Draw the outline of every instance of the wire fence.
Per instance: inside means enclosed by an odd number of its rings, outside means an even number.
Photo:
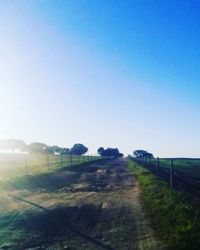
[[[41,154],[37,153],[39,154],[0,154],[0,179],[3,178],[14,176],[36,174],[53,171],[57,169],[69,166],[81,164],[86,162],[90,162],[102,158],[98,156],[86,155],[81,156],[73,155],[65,155]]]
[[[170,187],[187,193],[191,195],[192,197],[196,199],[200,199],[200,159],[187,159],[175,158],[159,159],[161,158],[151,159],[147,160],[143,159],[132,158],[136,163],[150,170],[150,171],[161,179],[169,183]]]

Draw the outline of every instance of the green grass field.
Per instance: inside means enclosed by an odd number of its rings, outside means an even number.
[[[174,170],[181,171],[182,173],[192,177],[199,178],[200,178],[200,159],[184,158],[174,158],[173,162],[174,166]],[[169,168],[171,163],[171,159],[169,158],[160,158],[160,166],[163,167]],[[157,164],[156,159],[154,159],[151,161],[155,164]]]

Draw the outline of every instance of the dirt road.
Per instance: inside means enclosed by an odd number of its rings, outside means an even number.
[[[38,177],[30,177],[23,187],[15,188],[13,195],[22,197],[22,201],[17,201],[26,216],[21,217],[16,221],[15,226],[22,229],[26,232],[23,239],[19,240],[11,249],[67,249],[72,250],[76,249],[85,250],[116,249],[114,250],[150,249],[154,250],[163,249],[162,244],[155,238],[154,233],[150,226],[149,221],[142,209],[139,200],[141,193],[138,183],[127,168],[127,162],[124,160],[107,160],[103,161],[64,169],[54,173]]]

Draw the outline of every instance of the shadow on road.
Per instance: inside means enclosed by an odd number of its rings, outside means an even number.
[[[135,216],[129,202],[130,198],[129,194],[134,184],[133,177],[130,173],[127,168],[126,162],[122,160],[109,160],[100,162],[90,163],[62,169],[49,174],[45,174],[37,176],[28,176],[24,179],[17,179],[12,183],[13,191],[9,190],[7,193],[14,201],[19,200],[19,205],[16,211],[19,214],[5,212],[5,218],[1,217],[1,221],[8,221],[7,218],[14,216],[14,221],[10,224],[5,224],[5,228],[13,228],[12,236],[13,247],[9,248],[14,250],[27,249],[57,249],[82,250],[99,250],[106,249],[110,250],[115,249],[125,250],[130,249],[137,249],[137,228]],[[134,241],[134,246],[131,245]]]
[[[14,226],[23,230],[27,233],[26,239],[21,242],[19,238],[17,245],[14,245],[15,249],[21,249],[42,247],[39,249],[45,249],[50,245],[54,244],[58,241],[61,242],[67,239],[68,249],[82,249],[80,245],[81,241],[76,239],[78,237],[87,242],[86,245],[92,249],[101,249],[114,250],[115,248],[111,247],[109,243],[105,243],[101,240],[106,238],[105,232],[113,227],[119,228],[124,226],[127,221],[127,217],[120,216],[120,219],[118,216],[127,213],[133,218],[130,209],[125,207],[119,209],[109,208],[102,208],[102,203],[98,205],[90,204],[86,204],[82,206],[66,207],[56,207],[52,209],[48,209],[35,203],[34,203],[22,198],[13,196],[12,198],[25,202],[39,209],[37,213],[29,212],[15,222]],[[115,217],[114,218],[113,215],[119,215]],[[126,218],[123,222],[122,218]],[[134,231],[136,229],[130,228]],[[94,231],[96,236],[94,238]],[[115,235],[111,236],[115,238]],[[109,242],[109,239],[105,240]],[[89,235],[93,234],[93,236]]]

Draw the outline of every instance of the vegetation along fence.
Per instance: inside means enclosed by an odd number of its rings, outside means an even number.
[[[58,168],[66,167],[68,166],[80,164],[86,162],[93,161],[98,159],[101,158],[97,156],[85,155],[78,156],[76,155],[68,155],[60,154],[62,155],[36,153],[30,154],[7,154],[1,153],[0,156],[0,179],[1,177],[5,178],[7,175],[12,176],[17,176],[27,174],[37,174],[39,173],[52,171]]]
[[[141,159],[133,158],[134,161],[140,165],[148,169],[160,178],[168,182],[172,188],[185,192],[191,195],[196,199],[200,199],[200,159],[195,159],[177,158],[173,159],[165,158],[156,158],[147,160]]]

